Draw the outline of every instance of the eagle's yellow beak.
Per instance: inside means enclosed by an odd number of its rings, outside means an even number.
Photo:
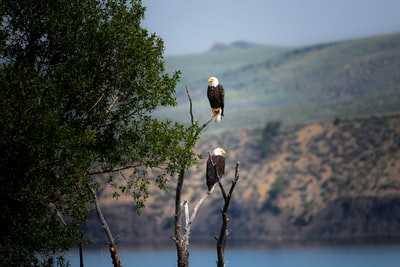
[[[226,151],[222,149],[221,153],[224,155],[226,154]]]
[[[213,80],[214,79],[210,78],[208,80],[209,83],[213,82]]]

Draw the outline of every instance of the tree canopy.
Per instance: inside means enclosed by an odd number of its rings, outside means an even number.
[[[78,225],[85,221],[86,206],[93,201],[90,187],[98,185],[92,174],[107,173],[127,168],[135,169],[126,185],[133,188],[133,195],[139,207],[143,206],[147,193],[149,169],[157,168],[161,170],[156,178],[159,186],[165,185],[166,173],[174,173],[177,159],[172,158],[185,153],[188,148],[181,146],[188,129],[181,124],[157,120],[151,113],[160,106],[176,105],[173,95],[180,73],[167,74],[164,67],[162,39],[140,26],[145,10],[140,1],[108,0],[41,0],[37,1],[17,0],[2,2],[0,32],[0,183],[0,208],[1,212],[0,229],[0,265],[51,263],[53,252],[69,248],[73,244],[79,242]]]

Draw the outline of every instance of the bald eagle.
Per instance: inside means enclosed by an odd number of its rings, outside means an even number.
[[[219,83],[217,78],[215,77],[211,77],[207,80],[212,85],[208,85],[207,92],[207,96],[215,118],[215,122],[219,122],[220,121],[222,116],[224,116],[224,90],[223,86]]]
[[[225,150],[221,148],[215,148],[212,153],[209,157],[207,161],[206,172],[206,181],[209,194],[213,191],[215,186],[219,179],[221,179],[224,173],[225,169],[225,158],[223,155],[227,154]]]

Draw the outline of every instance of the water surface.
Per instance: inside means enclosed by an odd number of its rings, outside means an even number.
[[[269,267],[348,267],[393,267],[400,266],[400,244],[395,245],[353,245],[317,246],[265,247],[227,247],[225,254],[225,260],[228,267]],[[161,266],[170,267],[177,266],[176,261],[177,261],[175,248],[171,247],[162,249],[120,249],[119,254],[124,267],[157,267]],[[190,255],[190,267],[216,266],[216,250],[212,247],[207,248],[192,248]],[[108,267],[112,266],[110,255],[106,247],[102,249],[85,250],[84,254],[84,260],[85,266]],[[68,258],[72,266],[79,266],[79,256],[77,251],[73,251],[68,254]]]

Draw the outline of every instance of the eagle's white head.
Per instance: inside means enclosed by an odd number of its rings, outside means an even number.
[[[215,148],[213,151],[213,155],[218,156],[222,156],[226,154],[226,151],[224,149],[220,148]]]
[[[215,77],[210,77],[208,80],[209,84],[210,82],[212,86],[216,87],[219,83],[217,78]]]

